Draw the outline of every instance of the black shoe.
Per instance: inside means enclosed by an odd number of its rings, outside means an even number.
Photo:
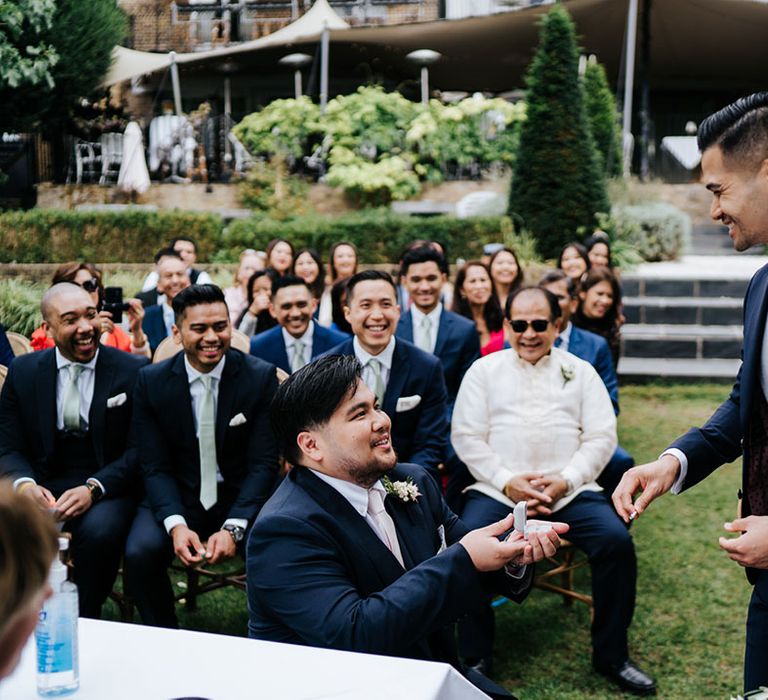
[[[597,672],[607,677],[623,689],[637,695],[643,696],[656,694],[656,685],[654,680],[636,666],[631,660],[628,659],[623,662],[618,664],[604,665],[595,663],[594,667]]]
[[[490,658],[482,657],[483,658],[469,659],[464,660],[464,666],[466,669],[474,671],[483,675],[489,678],[492,672],[492,662]]]

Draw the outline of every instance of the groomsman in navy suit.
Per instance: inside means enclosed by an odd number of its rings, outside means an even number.
[[[636,467],[627,472],[613,496],[617,512],[627,521],[641,515],[653,500],[669,490],[676,494],[695,485],[719,467],[743,455],[742,487],[738,495],[741,500],[741,517],[725,525],[726,533],[737,535],[733,538],[720,537],[719,544],[731,559],[746,568],[747,577],[754,586],[747,617],[744,687],[745,693],[768,685],[768,400],[768,338],[766,334],[766,316],[768,312],[768,265],[755,272],[747,290],[744,305],[743,361],[730,396],[701,428],[693,428],[672,443],[656,461]],[[768,91],[742,98],[702,121],[698,131],[698,145],[701,152],[702,180],[713,196],[710,215],[726,226],[737,252],[768,244]],[[697,527],[702,517],[708,514],[697,514]]]
[[[465,372],[480,355],[479,337],[474,323],[462,316],[445,309],[440,299],[446,275],[442,270],[444,266],[442,256],[431,246],[424,246],[406,251],[401,264],[401,279],[412,303],[410,310],[402,315],[397,327],[396,336],[413,343],[424,351],[436,356],[441,361],[448,394],[448,417],[449,425],[454,402]],[[458,458],[449,440],[446,453],[445,470],[448,480],[446,487],[446,499],[450,507],[459,510],[462,489],[474,481],[466,467]]]
[[[363,379],[374,393],[381,407],[392,419],[392,440],[399,459],[421,465],[437,479],[439,473],[438,466],[445,462],[448,439],[447,393],[441,364],[436,358],[405,340],[395,338],[395,330],[401,313],[396,301],[396,288],[392,279],[387,273],[375,270],[366,270],[351,277],[347,284],[347,295],[344,313],[353,330],[354,337],[329,350],[328,354],[355,355],[363,366]]]
[[[278,388],[271,410],[271,421],[284,456],[295,466],[259,514],[250,536],[247,549],[249,636],[257,639],[376,654],[440,661],[456,666],[468,679],[494,698],[510,698],[509,693],[478,672],[464,670],[458,660],[453,629],[456,619],[480,607],[488,592],[497,591],[520,603],[531,588],[534,562],[554,552],[567,526],[556,522],[548,533],[531,532],[527,543],[514,532],[508,540],[501,539],[513,523],[511,517],[471,533],[446,506],[434,481],[417,465],[399,463],[391,441],[390,420],[361,378],[362,366],[353,356],[324,356],[291,376]],[[353,293],[367,299],[372,292],[357,287]]]
[[[306,283],[299,276],[286,275],[277,279],[273,284],[269,310],[279,325],[252,338],[250,350],[251,354],[279,367],[289,373],[296,371],[315,358],[347,339],[345,334],[321,326],[312,319],[317,303]]]
[[[619,415],[618,381],[610,350],[606,340],[598,335],[574,326],[570,321],[570,317],[578,302],[574,283],[562,270],[557,269],[547,272],[539,282],[539,286],[553,293],[558,299],[561,311],[561,331],[554,345],[591,364],[600,376],[609,394],[616,415]],[[610,460],[596,481],[610,496],[627,470],[634,466],[634,458],[618,444]]]
[[[97,618],[114,583],[141,489],[141,477],[135,448],[130,439],[133,388],[146,359],[99,344],[101,328],[97,309],[87,292],[73,283],[60,283],[47,290],[42,301],[43,326],[56,347],[16,358],[9,372],[0,397],[0,475],[12,478],[16,490],[50,512],[72,536],[73,575],[79,589],[80,616]]]

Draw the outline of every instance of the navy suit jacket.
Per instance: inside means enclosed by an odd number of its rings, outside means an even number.
[[[454,403],[464,375],[473,362],[480,357],[480,345],[477,330],[473,322],[466,318],[443,308],[440,315],[440,320],[435,344],[434,355],[439,358],[442,365],[450,406]],[[408,311],[401,316],[395,335],[411,343],[414,343],[412,313]]]
[[[163,317],[163,306],[157,304],[146,309],[144,318],[142,322],[142,328],[149,341],[152,353],[154,353],[161,341],[167,337],[167,331]]]
[[[9,367],[14,359],[14,354],[9,341],[7,337],[5,327],[0,323],[0,364]]]
[[[750,414],[756,392],[762,391],[760,382],[761,368],[761,351],[768,305],[768,265],[755,272],[747,290],[744,303],[744,336],[742,352],[742,363],[730,396],[701,428],[693,428],[671,445],[684,453],[688,460],[688,468],[683,488],[687,489],[699,482],[721,465],[733,461],[743,454],[742,488],[745,495],[742,502],[742,513],[745,518],[750,514],[749,502],[746,496],[749,488],[747,473],[749,441],[748,430]],[[754,570],[747,569],[748,576],[754,582]]]
[[[134,400],[134,425],[148,498],[158,523],[176,513],[187,518],[201,516],[199,443],[196,434],[189,384],[182,352],[167,360],[145,368],[139,373]],[[278,471],[277,447],[269,422],[269,406],[277,386],[275,367],[232,348],[227,353],[216,405],[216,447],[217,461],[223,480],[219,487],[219,501],[231,503],[227,517],[252,520],[272,492]],[[231,423],[240,413],[245,420],[237,425]]]
[[[251,339],[250,354],[266,361],[281,368],[291,374],[291,369],[282,332],[282,327],[278,326],[255,336]],[[312,345],[312,360],[345,340],[349,337],[337,331],[326,328],[313,321],[314,327]]]
[[[428,469],[438,479],[438,465],[445,462],[448,441],[447,394],[441,364],[436,358],[404,340],[396,339],[392,365],[382,407],[392,421],[391,433],[393,445],[400,460],[418,464]],[[409,410],[398,412],[396,408],[399,398],[421,396],[420,403]],[[327,354],[354,355],[353,338],[329,350]]]
[[[614,409],[615,414],[619,415],[618,382],[609,345],[604,338],[596,334],[579,328],[571,324],[571,329],[568,348],[569,352],[592,365],[601,378],[610,396]]]
[[[533,566],[518,583],[498,572],[483,575],[476,571],[466,550],[458,542],[468,529],[446,506],[436,483],[416,465],[398,464],[390,474],[392,481],[412,479],[421,493],[415,502],[405,502],[389,495],[384,503],[394,522],[405,565],[405,569],[346,499],[306,467],[294,467],[259,514],[247,545],[247,589],[249,601],[249,636],[253,638],[360,652],[435,660],[457,664],[452,625],[462,615],[479,609],[489,593],[504,590],[504,594],[520,602],[530,590]],[[447,549],[435,557],[441,547],[441,527]]]
[[[139,370],[147,363],[147,359],[101,345],[96,363],[93,396],[89,414],[89,431],[96,463],[85,469],[61,463],[57,457],[56,444],[56,396],[57,374],[54,348],[18,357],[10,368],[0,398],[0,473],[13,479],[29,477],[48,488],[57,496],[67,489],[84,483],[87,478],[95,477],[102,483],[109,497],[139,490],[141,480],[136,451],[129,438],[133,404],[132,397]],[[122,394],[124,401],[113,401]]]

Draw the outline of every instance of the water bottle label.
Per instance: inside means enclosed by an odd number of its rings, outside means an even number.
[[[48,674],[70,671],[74,670],[74,657],[72,625],[70,620],[60,615],[50,615],[50,611],[43,609],[40,614],[40,619],[37,632],[37,650],[38,672]]]

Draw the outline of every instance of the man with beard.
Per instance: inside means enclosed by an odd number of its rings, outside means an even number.
[[[43,328],[56,347],[16,358],[11,367],[0,397],[0,474],[12,478],[16,491],[50,512],[72,536],[71,550],[74,563],[74,579],[79,588],[80,616],[97,618],[113,585],[135,509],[137,491],[141,481],[135,449],[129,446],[133,390],[139,370],[147,360],[100,344],[101,322],[92,297],[78,285],[66,282],[52,286],[42,298]]]
[[[134,425],[149,503],[139,508],[126,552],[126,591],[135,601],[144,623],[176,628],[173,592],[166,572],[174,553],[186,566],[216,562],[233,557],[248,528],[273,489],[278,470],[277,451],[268,420],[268,408],[277,385],[275,366],[230,348],[232,328],[222,290],[213,285],[195,285],[182,290],[173,300],[175,319],[172,336],[184,351],[141,372],[136,386]]]
[[[285,457],[295,466],[260,513],[249,537],[247,556],[250,636],[257,639],[447,662],[459,667],[451,625],[461,616],[478,607],[492,589],[521,602],[531,588],[533,570],[529,564],[553,553],[567,527],[556,522],[548,532],[531,532],[527,542],[516,532],[507,540],[499,538],[512,528],[511,516],[471,533],[446,506],[434,481],[419,465],[399,464],[391,442],[390,420],[362,379],[362,366],[355,356],[328,355],[297,371],[279,387],[271,410],[272,425]],[[510,697],[506,691],[478,673],[469,673],[467,678],[493,697]]]

